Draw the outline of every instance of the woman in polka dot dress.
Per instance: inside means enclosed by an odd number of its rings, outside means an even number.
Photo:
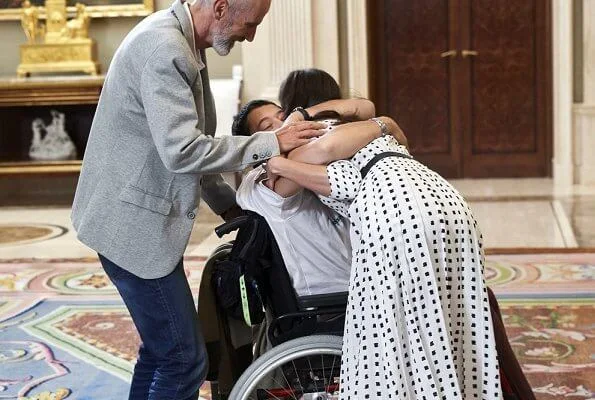
[[[336,161],[324,166],[314,163],[329,163],[328,159],[314,157],[308,147],[330,149],[344,145],[345,139],[327,133],[318,143],[304,146],[285,157],[275,157],[266,164],[271,178],[284,177],[277,182],[296,184],[318,193],[324,203],[350,219],[353,256],[344,337],[340,390],[342,399],[443,399],[447,400],[500,399],[501,395],[497,356],[486,288],[483,275],[484,259],[481,234],[469,207],[460,194],[441,176],[410,157],[406,148],[398,143],[394,137],[386,134],[372,141],[349,159]],[[301,110],[291,114],[287,120],[298,120],[308,113]],[[381,129],[385,119],[374,119]]]
[[[415,160],[408,158],[407,150],[388,135],[375,140],[360,150],[349,160],[336,161],[326,167],[310,165],[279,157],[270,160],[267,167],[272,174],[283,176],[321,194],[322,202],[351,219],[351,236],[353,255],[341,370],[341,395],[343,399],[499,399],[501,394],[495,345],[483,270],[482,239],[475,220],[467,204],[455,189],[440,176]],[[402,154],[383,158],[376,162],[363,178],[361,170],[376,156],[386,152]]]

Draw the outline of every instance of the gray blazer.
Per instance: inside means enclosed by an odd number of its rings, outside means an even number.
[[[279,154],[278,142],[274,133],[260,133],[249,138],[239,137],[213,138],[216,127],[216,115],[206,67],[201,70],[192,48],[193,36],[192,26],[180,0],[176,0],[170,9],[160,11],[145,19],[128,34],[116,52],[107,74],[89,137],[73,205],[71,218],[80,241],[128,271],[146,280],[168,275],[180,260],[187,245],[201,196],[215,212],[220,214],[235,203],[235,194],[218,173],[241,170],[251,164]]]

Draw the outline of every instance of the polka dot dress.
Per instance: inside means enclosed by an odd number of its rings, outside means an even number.
[[[442,399],[446,400],[501,399],[499,376],[494,337],[483,273],[484,262],[480,232],[467,204],[455,189],[439,175],[414,160],[390,156],[376,163],[363,180],[359,171],[377,154],[388,151],[408,152],[390,136],[377,139],[361,150],[350,160],[337,161],[327,167],[332,193],[321,201],[351,219],[351,237],[353,248],[353,261],[346,319],[341,372],[341,399]]]

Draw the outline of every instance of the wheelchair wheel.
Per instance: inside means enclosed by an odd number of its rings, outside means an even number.
[[[342,337],[326,335],[313,335],[292,340],[275,347],[257,359],[241,376],[229,396],[229,400],[253,400],[274,399],[315,400],[336,399],[339,389],[339,379],[341,359]]]

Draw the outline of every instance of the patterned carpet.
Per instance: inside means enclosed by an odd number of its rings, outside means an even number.
[[[16,260],[0,262],[0,399],[79,399],[126,399],[138,341],[132,322],[113,287],[102,271],[97,260]],[[570,254],[489,255],[486,273],[490,285],[498,295],[509,336],[539,400],[572,400],[595,399],[595,253]],[[186,269],[193,291],[197,291],[204,259],[196,257],[186,260]],[[209,385],[204,384],[201,399],[210,399]]]

